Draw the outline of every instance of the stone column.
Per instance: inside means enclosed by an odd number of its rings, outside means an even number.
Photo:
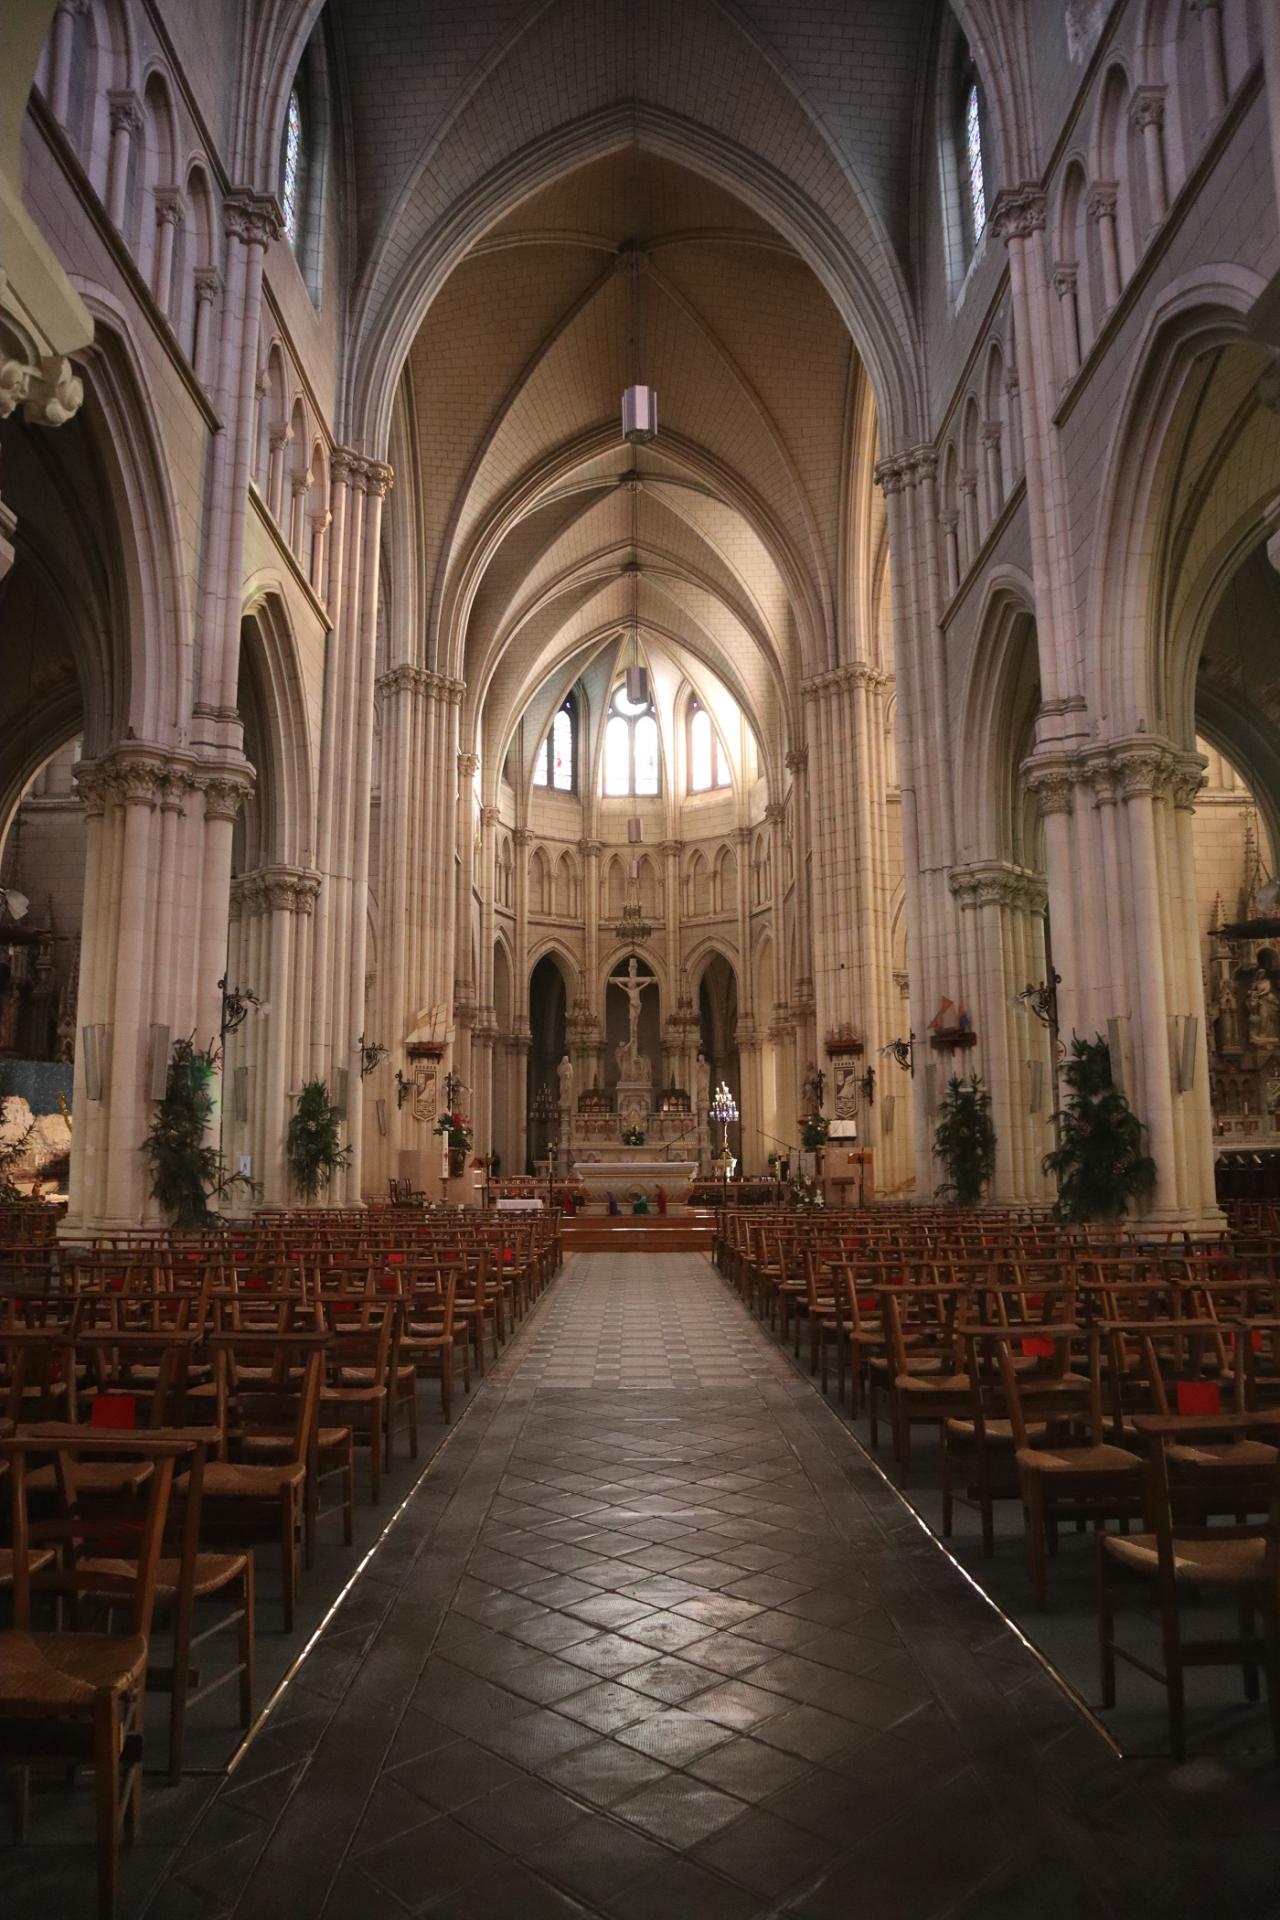
[[[1207,118],[1210,124],[1217,120],[1225,109],[1227,101],[1226,71],[1221,9],[1222,0],[1188,0],[1188,13],[1199,17],[1201,62],[1199,72]]]
[[[53,116],[60,126],[66,127],[69,114],[70,84],[75,56],[76,22],[88,14],[91,0],[60,0],[53,17],[50,41],[49,80],[49,104]]]
[[[109,148],[105,199],[108,217],[118,232],[123,230],[131,146],[134,137],[141,132],[144,122],[141,102],[131,89],[112,90],[108,95],[109,133]],[[59,113],[55,104],[55,116],[65,124],[65,112]]]
[[[1087,214],[1097,224],[1102,268],[1103,295],[1106,308],[1109,312],[1118,301],[1121,288],[1121,275],[1117,228],[1118,187],[1115,182],[1098,182],[1090,189],[1087,201]]]
[[[1166,90],[1163,86],[1143,85],[1135,88],[1129,102],[1129,117],[1131,126],[1140,132],[1143,148],[1151,226],[1156,228],[1164,219],[1168,210],[1168,197],[1163,135]]]
[[[200,381],[207,386],[210,379],[211,342],[215,323],[214,317],[218,300],[223,288],[222,276],[215,266],[203,266],[196,269],[194,280],[195,315],[191,350],[193,370]]]
[[[1054,269],[1053,286],[1059,300],[1064,380],[1069,382],[1079,370],[1081,362],[1081,345],[1078,294],[1078,266],[1074,264],[1061,264]]]
[[[176,232],[186,218],[186,203],[180,188],[175,185],[157,189],[155,197],[156,230],[152,290],[157,304],[172,320],[175,316],[173,272]]]

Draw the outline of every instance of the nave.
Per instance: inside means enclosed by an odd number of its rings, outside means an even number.
[[[149,1794],[142,1842],[127,1854],[124,1913],[154,1920],[292,1920],[424,1914],[748,1919],[768,1915],[1047,1920],[1069,1915],[1269,1913],[1277,1863],[1266,1770],[1117,1760],[1102,1736],[916,1521],[842,1421],[701,1255],[575,1255],[507,1346],[228,1779],[189,1778],[176,1795]],[[5,1886],[25,1907],[9,1854]]]

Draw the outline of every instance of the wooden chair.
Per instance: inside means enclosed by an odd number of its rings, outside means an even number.
[[[904,1329],[904,1290],[886,1288],[881,1300],[890,1360],[890,1397],[895,1457],[901,1485],[908,1485],[911,1466],[911,1430],[916,1423],[940,1427],[951,1415],[963,1415],[969,1406],[970,1384],[962,1365],[963,1351],[957,1336],[968,1296],[967,1289],[949,1286],[910,1288],[918,1345],[909,1355]]]
[[[327,1359],[327,1377],[321,1391],[322,1417],[333,1423],[335,1410],[348,1427],[354,1443],[364,1442],[369,1452],[371,1502],[380,1501],[382,1466],[387,1447],[387,1422],[389,1418],[392,1334],[398,1322],[398,1304],[386,1299],[378,1304],[363,1303],[354,1317],[332,1303],[325,1303],[325,1316],[330,1338]]]
[[[1180,1762],[1186,1754],[1185,1670],[1192,1665],[1240,1665],[1247,1699],[1258,1699],[1258,1668],[1265,1670],[1274,1747],[1280,1759],[1280,1472],[1273,1445],[1257,1441],[1273,1459],[1254,1468],[1254,1485],[1245,1491],[1238,1464],[1223,1465],[1213,1447],[1235,1448],[1261,1429],[1271,1441],[1280,1437],[1280,1409],[1259,1414],[1239,1413],[1199,1416],[1135,1415],[1134,1424],[1151,1442],[1146,1481],[1147,1530],[1137,1534],[1101,1535],[1098,1544],[1098,1626],[1103,1706],[1116,1704],[1116,1660],[1123,1660],[1166,1687],[1172,1754]],[[1116,1599],[1124,1584],[1136,1580],[1155,1589],[1161,1628],[1163,1667],[1156,1667],[1116,1639]],[[1188,1639],[1183,1632],[1181,1602],[1195,1594],[1235,1599],[1239,1632],[1234,1636]],[[1266,1515],[1263,1524],[1189,1524],[1185,1515],[1223,1504]],[[1225,1495],[1214,1483],[1226,1472],[1233,1483]]]
[[[454,1316],[457,1284],[456,1272],[444,1270],[435,1284],[415,1280],[412,1292],[406,1299],[407,1324],[402,1339],[402,1353],[412,1360],[420,1373],[439,1368],[442,1408],[446,1423],[451,1419],[457,1333]],[[464,1335],[462,1342],[465,1388],[470,1385],[468,1344]]]
[[[205,1537],[228,1536],[237,1547],[252,1538],[277,1539],[281,1548],[284,1629],[292,1632],[298,1591],[299,1555],[306,1525],[309,1463],[314,1464],[327,1332],[213,1336],[210,1347],[226,1350],[237,1362],[245,1354],[270,1362],[266,1379],[258,1377],[228,1383],[233,1440],[240,1452],[251,1456],[255,1429],[272,1452],[279,1441],[282,1418],[288,1422],[283,1458],[256,1461],[251,1457],[206,1463],[203,1479]]]
[[[1142,1462],[1136,1453],[1102,1441],[1101,1334],[1096,1328],[1089,1333],[1089,1369],[1084,1441],[1058,1445],[1052,1438],[1038,1445],[1030,1431],[1007,1331],[985,1335],[994,1343],[1014,1436],[1014,1458],[1023,1507],[1029,1571],[1036,1606],[1046,1605],[1046,1546],[1056,1547],[1056,1529],[1062,1520],[1091,1522],[1098,1527],[1108,1518],[1127,1522],[1141,1510]],[[1078,1330],[1054,1329],[1043,1337],[1071,1342]]]
[[[98,1850],[98,1920],[112,1920],[117,1904],[120,1835],[131,1842],[140,1831],[142,1775],[142,1706],[159,1561],[176,1462],[191,1452],[189,1443],[112,1435],[104,1441],[79,1429],[65,1440],[19,1436],[0,1441],[0,1454],[10,1467],[13,1538],[13,1629],[0,1634],[0,1757],[19,1767],[17,1814],[20,1839],[25,1831],[28,1768],[32,1762],[47,1759],[92,1765],[95,1773]],[[136,1450],[152,1467],[136,1518],[108,1515],[109,1533],[99,1543],[107,1553],[118,1547],[122,1527],[136,1532],[136,1552],[115,1584],[114,1598],[128,1607],[127,1633],[32,1631],[32,1581],[50,1545],[62,1551],[67,1576],[74,1582],[76,1559],[95,1539],[94,1509],[74,1512],[78,1462],[106,1450]],[[56,1518],[33,1520],[29,1511],[28,1460],[52,1455],[65,1509]]]

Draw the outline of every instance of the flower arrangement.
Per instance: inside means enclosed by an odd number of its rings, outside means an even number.
[[[307,1199],[315,1199],[330,1182],[334,1174],[351,1163],[352,1149],[341,1144],[341,1110],[331,1103],[327,1083],[313,1079],[302,1086],[286,1135],[285,1152],[291,1178],[300,1195]]]
[[[466,1153],[471,1148],[473,1136],[470,1123],[461,1112],[446,1112],[439,1115],[434,1130],[436,1135],[445,1137],[447,1145],[451,1151]]]
[[[624,1130],[621,1135],[622,1144],[630,1146],[641,1146],[645,1144],[645,1136],[641,1128],[633,1126]]]
[[[805,1176],[797,1176],[791,1183],[790,1197],[792,1205],[799,1207],[822,1207],[825,1203],[822,1189],[816,1180]]]

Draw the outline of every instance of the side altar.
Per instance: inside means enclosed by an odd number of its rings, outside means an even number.
[[[651,1201],[660,1186],[672,1204],[684,1203],[701,1166],[710,1162],[708,1100],[693,1101],[685,1088],[654,1088],[651,1063],[638,1044],[640,994],[652,981],[640,975],[633,957],[627,973],[612,977],[628,1000],[629,1034],[616,1048],[617,1084],[611,1091],[595,1087],[575,1095],[575,1072],[567,1054],[559,1066],[560,1154],[591,1199],[600,1203],[612,1192],[622,1205],[642,1193]]]

